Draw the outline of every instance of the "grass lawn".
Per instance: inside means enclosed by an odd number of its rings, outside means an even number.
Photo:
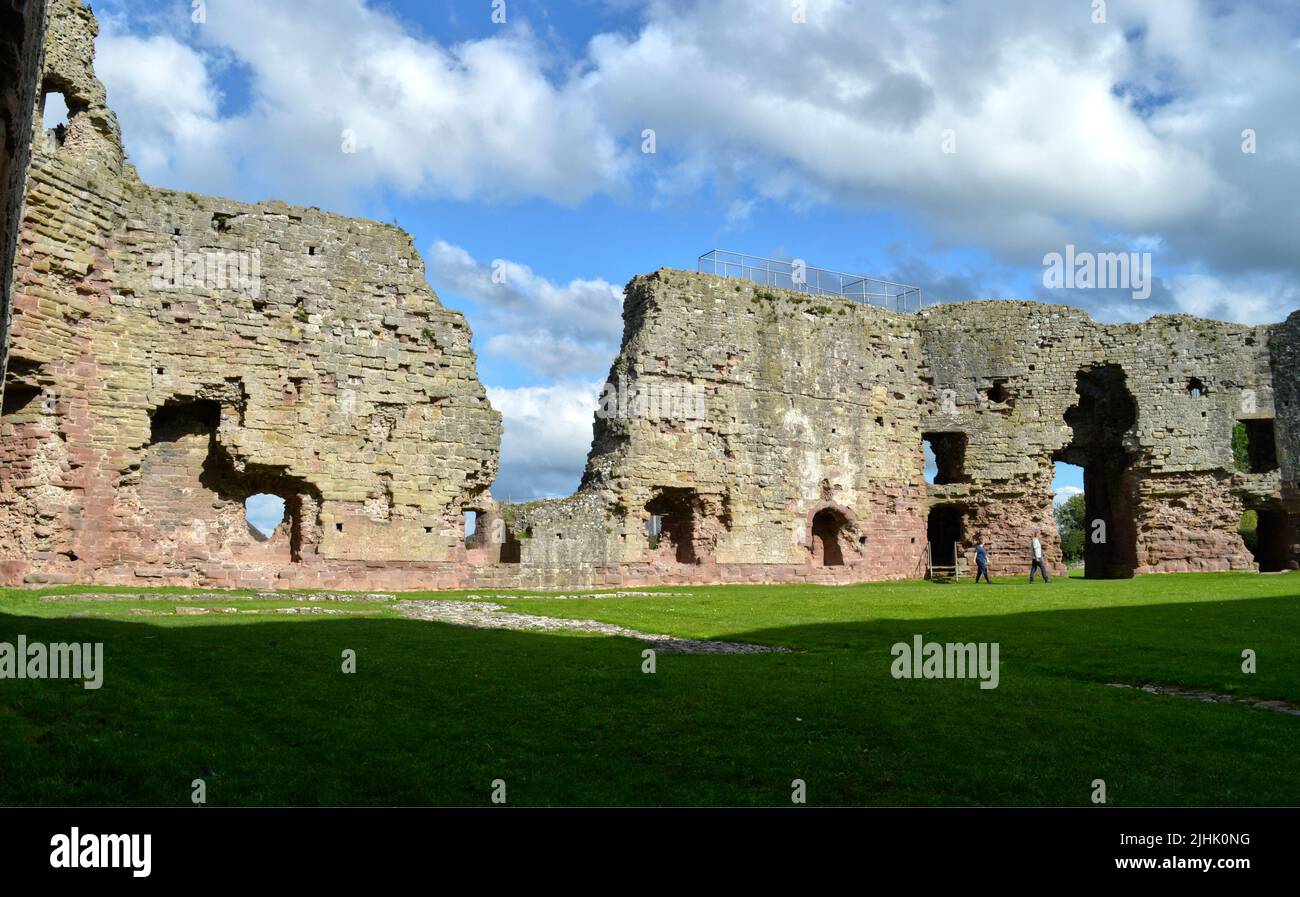
[[[469,629],[406,619],[384,603],[332,603],[368,616],[138,616],[131,609],[169,610],[181,601],[39,601],[42,592],[0,590],[0,642],[104,642],[106,676],[99,691],[66,681],[0,679],[0,804],[189,804],[192,779],[204,778],[212,805],[488,804],[493,780],[505,779],[509,804],[790,804],[791,780],[804,779],[810,805],[1073,805],[1090,803],[1093,779],[1105,779],[1111,805],[1300,804],[1300,717],[1233,704],[1215,704],[1110,687],[1108,682],[1151,683],[1300,704],[1300,575],[1193,574],[1120,581],[935,585],[923,582],[835,587],[752,586],[662,589],[691,596],[502,600],[513,611],[605,621],[648,632],[779,645],[792,653],[725,656],[659,654],[654,675],[641,672],[643,642],[606,636]],[[1000,643],[1000,686],[982,691],[975,680],[894,680],[890,647],[917,634],[929,641]],[[304,602],[244,598],[206,604],[270,609]],[[357,673],[341,673],[341,651],[357,651]],[[1258,672],[1241,672],[1244,649],[1257,652]]]

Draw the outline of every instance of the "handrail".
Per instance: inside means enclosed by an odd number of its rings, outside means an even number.
[[[818,295],[833,295],[901,312],[918,311],[923,307],[922,290],[917,287],[877,278],[809,266],[801,260],[784,261],[724,250],[714,249],[698,256],[697,272],[737,278],[775,288],[786,289]]]

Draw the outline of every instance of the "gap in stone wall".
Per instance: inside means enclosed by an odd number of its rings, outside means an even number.
[[[941,504],[932,507],[927,517],[927,538],[930,544],[930,560],[933,565],[950,567],[956,565],[960,550],[959,544],[965,540],[965,518],[967,510],[965,506],[954,504]]]
[[[814,515],[812,525],[813,556],[815,565],[829,567],[845,565],[845,546],[844,541],[847,536],[847,520],[843,513],[833,508],[823,508]]]
[[[1072,441],[1052,459],[1083,467],[1086,513],[1084,551],[1085,579],[1132,578],[1137,566],[1136,485],[1132,471],[1132,460],[1123,440],[1137,420],[1137,405],[1127,386],[1126,374],[1118,365],[1106,364],[1079,371],[1075,380],[1079,401],[1065,412],[1065,421],[1072,429]]]
[[[968,438],[964,432],[924,432],[922,436],[926,451],[926,481],[933,485],[943,485],[966,482],[965,462]]]
[[[1238,425],[1244,430],[1246,462],[1246,472],[1257,474],[1270,472],[1278,469],[1278,461],[1274,420],[1270,418],[1255,418],[1239,421]]]
[[[246,520],[249,525],[250,533],[256,541],[263,542],[271,539],[278,527],[284,522],[286,502],[283,497],[269,493],[258,493],[246,499],[244,503]]]
[[[678,564],[698,564],[700,560],[696,547],[696,518],[700,508],[699,494],[692,488],[664,487],[657,490],[654,496],[645,506],[651,521],[658,519],[658,538],[654,542],[656,551],[671,552],[671,556]]]
[[[218,531],[218,551],[238,552],[240,543],[249,547],[266,544],[286,562],[300,562],[308,545],[314,545],[315,519],[308,520],[307,505],[319,510],[319,497],[312,485],[277,468],[253,464],[238,465],[217,438],[223,415],[223,403],[214,399],[178,398],[156,409],[151,415],[151,437],[144,456],[141,474],[142,501],[151,524],[165,530],[181,530],[198,524]],[[283,506],[280,526],[269,533],[255,529],[248,516],[250,500],[264,505],[277,499]],[[229,416],[237,414],[232,406]]]
[[[1242,516],[1239,531],[1262,573],[1283,571],[1290,566],[1290,531],[1288,516],[1281,509],[1261,507],[1247,509]]]

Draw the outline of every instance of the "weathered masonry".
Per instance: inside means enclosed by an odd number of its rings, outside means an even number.
[[[408,235],[394,227],[273,203],[250,205],[148,187],[125,160],[118,125],[92,67],[95,18],[78,0],[53,0],[50,10],[16,267],[10,354],[0,429],[0,579],[6,582],[74,581],[211,583],[220,585],[419,584],[464,559],[461,507],[484,496],[496,473],[501,422],[478,381],[464,317],[439,305]],[[259,539],[246,523],[244,501],[256,494],[277,495],[285,501],[285,521],[268,541]],[[46,130],[39,119],[45,96],[59,92],[70,110],[66,126]]]
[[[62,92],[71,114],[66,129],[35,128],[17,258],[10,360],[0,424],[0,584],[75,582],[348,588],[529,587],[712,582],[842,582],[923,577],[929,561],[954,564],[982,537],[1000,574],[1026,568],[1028,539],[1037,531],[1054,566],[1061,558],[1051,506],[1055,461],[1084,468],[1088,520],[1105,538],[1085,544],[1088,576],[1117,577],[1174,570],[1292,570],[1300,559],[1300,311],[1281,324],[1252,327],[1167,315],[1134,325],[1101,325],[1072,307],[1010,301],[955,303],[903,314],[844,300],[667,269],[633,279],[625,292],[623,346],[611,369],[581,487],[572,497],[517,506],[492,501],[501,425],[477,378],[465,320],[437,302],[408,235],[387,226],[274,203],[248,205],[148,187],[124,159],[116,121],[92,68],[94,20],[78,0],[53,0],[40,93]],[[269,540],[248,528],[244,500],[269,493],[285,500],[285,520]],[[1258,544],[1249,549],[1237,529],[1245,511],[1256,512]],[[933,483],[924,476],[927,443],[937,464]]]
[[[12,275],[17,231],[20,225],[23,190],[31,141],[30,136],[43,41],[45,0],[0,0],[0,85],[5,85],[0,91],[0,402],[3,397],[12,288]]]
[[[1073,307],[1002,301],[939,305],[913,315],[681,271],[663,270],[632,281],[625,296],[625,339],[609,380],[647,394],[680,392],[684,383],[703,393],[703,416],[652,413],[599,415],[583,486],[573,498],[509,509],[512,533],[522,533],[520,559],[536,580],[563,582],[579,571],[634,582],[853,581],[924,576],[927,554],[968,554],[981,536],[1000,571],[1024,573],[1035,531],[1058,568],[1061,554],[1052,511],[1054,461],[1083,467],[1089,520],[1103,522],[1105,539],[1085,546],[1088,576],[1119,577],[1151,572],[1296,568],[1300,471],[1300,311],[1283,324],[1255,328],[1170,315],[1134,325],[1101,325]],[[1259,513],[1261,558],[1251,555],[1237,529],[1246,509]],[[1231,437],[1238,422],[1250,433],[1250,469],[1235,466]],[[938,475],[925,482],[924,443],[933,448]]]

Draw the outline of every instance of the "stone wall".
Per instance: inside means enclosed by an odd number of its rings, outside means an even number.
[[[688,272],[664,270],[631,282],[625,300],[625,342],[609,376],[613,394],[680,395],[686,389],[703,395],[702,417],[662,412],[663,402],[603,408],[596,422],[594,443],[581,489],[573,498],[510,509],[510,532],[519,533],[524,579],[551,582],[573,572],[585,583],[804,581],[837,582],[922,576],[930,550],[935,564],[973,561],[974,542],[981,537],[990,550],[995,575],[1027,573],[1030,538],[1039,533],[1051,568],[1064,571],[1053,514],[1054,461],[1083,466],[1092,527],[1086,551],[1090,577],[1196,570],[1254,570],[1258,565],[1237,531],[1245,509],[1272,513],[1281,567],[1294,567],[1300,554],[1295,532],[1300,397],[1296,385],[1299,312],[1283,325],[1252,327],[1167,315],[1134,325],[1099,325],[1077,308],[1008,301],[955,303],[908,315]],[[1239,420],[1274,427],[1277,469],[1241,473],[1234,468],[1231,430]],[[921,444],[927,438],[936,449],[940,476],[927,485]],[[662,514],[665,533],[653,539],[646,522]]]
[[[0,404],[3,399],[12,290],[12,274],[21,216],[23,192],[31,142],[32,118],[37,105],[45,4],[44,0],[0,0],[0,84],[5,85],[0,91]]]
[[[625,302],[626,335],[610,378],[614,400],[599,414],[582,493],[610,517],[600,556],[616,559],[645,577],[683,575],[704,580],[747,581],[769,576],[832,582],[917,575],[924,548],[924,485],[915,392],[920,362],[913,319],[845,301],[826,301],[734,281],[663,270],[630,283]],[[653,547],[645,525],[651,515],[662,518],[665,529]],[[535,540],[522,552],[525,562],[545,548]]]
[[[1236,530],[1251,496],[1280,496],[1279,473],[1243,474],[1234,470],[1231,437],[1236,420],[1274,418],[1273,375],[1268,358],[1272,328],[1234,325],[1182,316],[1158,317],[1136,325],[1099,325],[1077,309],[1031,303],[975,302],[934,307],[921,314],[921,334],[927,360],[927,381],[938,396],[927,409],[923,428],[933,432],[958,432],[967,436],[964,483],[932,488],[932,495],[970,510],[970,534],[982,533],[993,557],[1024,556],[1030,529],[1041,530],[1051,558],[1060,557],[1051,505],[1052,464],[1058,460],[1084,467],[1090,520],[1101,520],[1106,530],[1097,561],[1113,575],[1184,570],[1253,569],[1254,562]]]
[[[143,184],[124,158],[118,127],[92,66],[95,19],[77,0],[52,2],[42,83],[65,94],[71,113],[66,133],[35,134],[17,262],[8,392],[0,425],[0,576],[5,582],[148,581],[218,585],[305,585],[412,586],[456,576],[466,557],[461,510],[467,503],[491,503],[486,491],[496,475],[501,422],[477,378],[464,317],[439,305],[409,235],[393,227],[270,202],[253,205],[159,189]],[[244,521],[244,500],[255,494],[280,495],[288,507],[281,533],[262,543]]]
[[[1054,568],[1062,569],[1051,498],[1055,461],[1084,467],[1091,538],[1086,547],[1088,575],[1294,568],[1300,558],[1300,311],[1283,324],[1250,327],[1168,315],[1133,325],[1101,325],[1075,308],[1010,301],[955,303],[904,315],[851,302],[670,269],[635,278],[626,288],[624,344],[612,366],[581,488],[567,499],[501,506],[490,499],[502,425],[476,376],[468,326],[430,291],[410,237],[394,227],[271,202],[253,205],[148,187],[125,160],[116,119],[93,69],[94,17],[78,0],[52,0],[41,89],[63,92],[71,113],[65,132],[35,130],[17,260],[11,352],[0,431],[0,584],[74,582],[349,588],[562,587],[711,582],[847,582],[924,577],[930,564],[961,566],[980,537],[990,549],[995,576],[1023,575],[1036,531]],[[244,501],[266,493],[285,500],[286,519],[268,539],[248,526]],[[1231,433],[1240,421],[1251,433],[1252,471],[1235,469]],[[1246,509],[1260,514],[1261,547],[1254,557],[1236,530]],[[935,451],[939,476],[926,483],[924,445]],[[479,513],[475,535],[467,539],[463,512]]]

